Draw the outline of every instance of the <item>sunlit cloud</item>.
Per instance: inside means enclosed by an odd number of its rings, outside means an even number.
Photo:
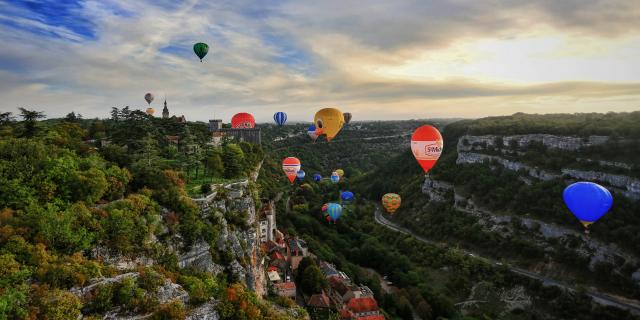
[[[275,111],[287,111],[290,120],[309,121],[318,107],[337,106],[354,114],[355,119],[395,119],[437,117],[473,117],[520,112],[593,112],[638,110],[640,93],[640,8],[631,1],[572,1],[550,2],[512,1],[507,4],[497,1],[368,1],[366,6],[360,1],[232,1],[52,1],[4,1],[0,5],[0,111],[14,111],[20,106],[42,110],[50,117],[62,116],[73,110],[87,117],[107,117],[111,107],[144,108],[143,94],[153,91],[157,110],[166,96],[171,113],[203,121],[215,116],[228,120],[236,111],[253,112],[259,121],[269,121]],[[199,40],[212,45],[204,63],[200,63],[190,49]]]

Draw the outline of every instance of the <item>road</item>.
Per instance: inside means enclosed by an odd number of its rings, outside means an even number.
[[[624,301],[616,297],[607,294],[594,291],[590,291],[586,293],[597,303],[604,305],[613,306],[630,311],[633,315],[640,315],[640,305]],[[444,243],[433,241],[416,234],[410,230],[388,220],[382,216],[380,208],[377,204],[374,215],[376,222],[392,230],[412,236],[422,242],[435,245],[443,245]],[[560,287],[575,292],[576,288],[572,286],[531,271],[517,267],[509,266],[510,271],[534,279],[541,281],[544,285]],[[493,259],[482,257],[477,253],[466,250],[462,250],[466,255],[481,258],[489,262],[495,266],[500,266],[502,263]]]

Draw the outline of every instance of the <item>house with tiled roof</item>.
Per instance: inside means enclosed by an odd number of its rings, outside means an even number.
[[[320,270],[322,271],[326,278],[327,277],[328,278],[332,276],[338,276],[340,275],[336,269],[335,266],[327,262],[323,261],[321,261],[319,265]]]
[[[284,282],[282,283],[277,283],[273,284],[273,285],[275,292],[278,296],[287,297],[295,299],[296,295],[296,286],[294,282]]]
[[[289,262],[291,266],[292,270],[296,270],[302,258],[308,256],[308,250],[304,241],[295,237],[290,237],[287,242],[288,246],[287,247],[287,253]]]
[[[384,315],[380,312],[378,305],[376,301],[373,297],[364,297],[360,298],[353,298],[346,304],[344,309],[340,311],[343,319],[358,320],[383,320],[385,319]]]
[[[314,319],[328,319],[330,315],[330,309],[331,303],[329,297],[323,292],[319,294],[314,294],[309,297],[306,303],[307,309],[311,318]]]

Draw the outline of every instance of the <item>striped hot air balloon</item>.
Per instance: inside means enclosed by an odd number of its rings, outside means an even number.
[[[301,165],[301,164],[300,160],[294,157],[288,157],[283,160],[282,164],[282,168],[290,182],[293,183],[297,176],[297,172],[300,171]]]
[[[382,198],[382,204],[383,206],[389,214],[393,215],[400,206],[401,204],[401,198],[398,194],[392,193],[386,193]]]
[[[284,125],[287,119],[287,117],[286,113],[282,112],[276,112],[273,117],[274,120],[276,124],[280,126]]]
[[[328,219],[329,221],[333,221],[334,223],[338,220],[342,213],[342,207],[340,204],[334,203],[329,203],[327,207]]]

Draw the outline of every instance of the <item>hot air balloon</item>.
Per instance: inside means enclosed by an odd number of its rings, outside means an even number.
[[[324,203],[326,204],[323,204],[322,209],[321,207],[322,212],[325,212],[326,211],[328,207],[328,203]]]
[[[317,173],[313,175],[313,180],[317,182],[321,181],[322,177],[320,174]]]
[[[150,105],[150,104],[154,99],[154,95],[151,93],[146,93],[144,97],[145,101]]]
[[[342,213],[342,207],[340,204],[334,203],[329,203],[327,207],[327,212],[329,216],[329,221],[333,221],[335,223],[341,215]]]
[[[153,115],[155,112],[154,108],[148,107],[150,108],[147,108],[145,112],[149,115],[152,116],[153,116]]]
[[[334,183],[338,183],[340,181],[340,177],[337,172],[333,172],[331,176],[331,181]]]
[[[352,117],[352,114],[348,112],[344,113],[343,114],[344,120],[346,124],[349,124]]]
[[[316,132],[316,126],[314,125],[312,125],[308,128],[307,133],[315,143],[316,139],[317,141],[318,135]]]
[[[352,204],[355,199],[354,195],[352,192],[348,191],[345,191],[341,193],[341,199],[344,204]]]
[[[324,134],[326,135],[327,141],[331,141],[338,133],[341,129],[345,123],[343,114],[338,109],[334,108],[325,108],[320,110],[315,114],[314,119],[314,123],[316,127],[316,133],[318,136]]]
[[[300,160],[294,157],[288,157],[283,160],[282,164],[282,168],[290,182],[293,183],[297,176],[297,172],[300,171],[301,165]]]
[[[299,170],[296,174],[296,178],[300,181],[304,180],[305,175],[306,175],[304,171],[303,170]]]
[[[563,198],[566,205],[574,215],[583,225],[585,229],[585,233],[588,233],[588,229],[589,225],[598,220],[608,212],[613,203],[613,199],[611,193],[604,187],[595,183],[589,182],[577,182],[566,187],[563,193]]]
[[[244,113],[238,113],[233,116],[231,120],[231,122],[232,128],[245,129],[250,128],[254,128],[255,126],[255,120],[253,116],[251,114],[242,112]]]
[[[382,204],[383,206],[389,214],[393,215],[398,208],[400,207],[401,203],[401,198],[398,194],[392,193],[386,193],[382,198]]]
[[[433,167],[440,156],[443,149],[443,140],[439,131],[431,125],[423,125],[414,132],[411,139],[411,148],[414,156],[426,174]]]
[[[207,55],[209,48],[209,46],[205,43],[200,43],[202,42],[194,44],[193,49],[194,53],[198,56],[201,62],[202,62],[202,59]]]
[[[344,175],[344,171],[342,169],[338,169],[334,171],[340,176],[338,177],[342,178]]]
[[[286,113],[282,112],[276,112],[273,117],[274,120],[277,125],[282,126],[286,122],[287,118],[287,117]]]

